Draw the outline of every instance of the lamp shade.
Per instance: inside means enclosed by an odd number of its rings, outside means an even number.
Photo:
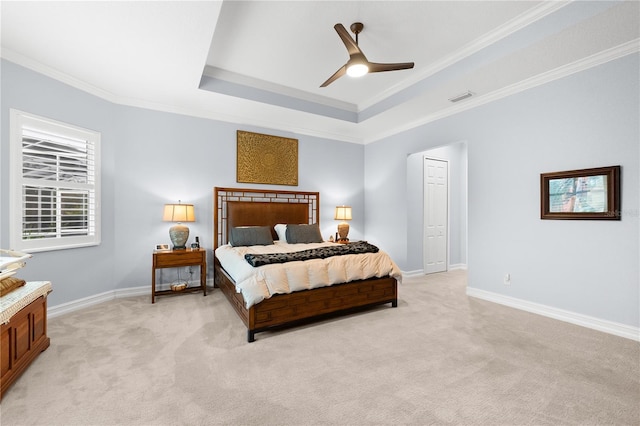
[[[335,209],[335,214],[334,219],[337,220],[352,220],[352,208],[349,206],[337,206]]]
[[[163,221],[178,222],[194,222],[195,220],[194,208],[193,204],[165,204],[164,208]]]

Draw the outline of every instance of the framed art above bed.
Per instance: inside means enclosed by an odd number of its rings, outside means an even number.
[[[221,289],[247,328],[247,341],[255,341],[255,333],[281,326],[318,319],[330,315],[388,303],[393,307],[397,307],[397,284],[401,277],[399,269],[384,252],[368,253],[324,259],[317,259],[257,267],[255,273],[270,283],[268,287],[277,289],[257,299],[243,285],[245,281],[236,281],[239,277],[229,262],[229,252],[236,248],[228,244],[231,233],[241,228],[251,228],[249,234],[259,236],[254,242],[257,246],[237,248],[241,253],[271,251],[281,252],[291,250],[299,253],[310,247],[312,252],[327,246],[335,250],[336,243],[289,244],[280,240],[275,230],[275,224],[319,224],[320,196],[319,192],[266,190],[216,187],[214,193],[214,285]],[[333,266],[337,262],[350,260],[355,265],[354,256],[373,256],[384,266],[367,261],[360,264],[376,264],[371,272],[362,266],[351,266],[351,270]],[[302,283],[306,276],[324,275],[328,281],[314,284]],[[289,277],[280,282],[269,277],[273,276]],[[271,234],[274,244],[264,233],[265,226]],[[245,262],[235,261],[243,264],[244,271],[251,269]],[[243,234],[239,239],[250,238]],[[248,276],[248,280],[254,280],[253,275]]]
[[[295,139],[237,130],[237,182],[242,183],[289,185],[298,186],[298,140]]]

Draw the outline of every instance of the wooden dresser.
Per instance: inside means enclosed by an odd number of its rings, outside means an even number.
[[[9,387],[13,384],[40,353],[49,347],[50,340],[47,334],[47,296],[51,291],[51,283],[46,281],[28,282],[23,286],[0,298],[0,355],[1,373],[0,400]]]

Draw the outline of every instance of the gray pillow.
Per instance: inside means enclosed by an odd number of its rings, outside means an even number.
[[[234,247],[239,246],[270,245],[274,244],[269,226],[244,226],[242,227],[235,227],[230,230],[229,243]]]
[[[291,244],[298,243],[319,243],[323,242],[322,236],[320,232],[318,224],[288,224],[286,230],[286,241]]]

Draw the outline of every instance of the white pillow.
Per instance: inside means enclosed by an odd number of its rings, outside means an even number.
[[[286,231],[287,225],[285,224],[276,224],[274,227],[275,230],[279,240],[282,242],[287,242],[286,235]]]

